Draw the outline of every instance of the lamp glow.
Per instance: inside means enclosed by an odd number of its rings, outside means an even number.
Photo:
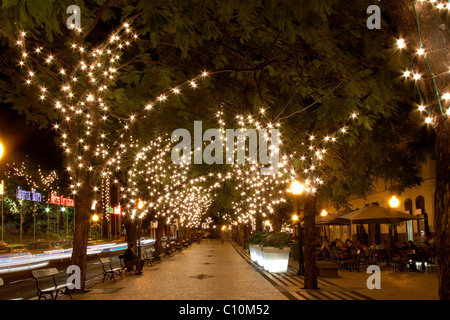
[[[389,205],[393,208],[397,208],[399,205],[399,200],[394,196],[393,195],[389,202]]]
[[[326,214],[328,214],[326,210],[324,210],[326,209],[322,210],[321,214],[319,214],[323,217],[328,215]]]
[[[297,195],[302,193],[305,187],[296,180],[294,180],[291,184],[290,189],[293,194]]]

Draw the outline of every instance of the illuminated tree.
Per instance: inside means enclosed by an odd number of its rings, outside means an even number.
[[[403,68],[405,79],[417,87],[417,101],[418,111],[423,114],[423,120],[434,129],[436,136],[434,155],[436,160],[436,190],[434,198],[436,243],[440,299],[450,299],[450,226],[449,222],[450,190],[450,149],[450,123],[448,119],[450,112],[450,76],[448,64],[450,53],[448,46],[450,42],[450,34],[448,21],[450,5],[447,1],[427,0],[416,1],[400,0],[386,1],[383,5],[390,17],[398,35],[393,41],[397,46],[397,51],[405,57]]]

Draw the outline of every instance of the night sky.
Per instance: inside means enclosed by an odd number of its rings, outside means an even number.
[[[41,166],[44,169],[53,170],[60,166],[62,162],[62,156],[53,139],[53,130],[39,130],[38,126],[31,123],[27,123],[25,115],[19,115],[18,111],[11,109],[10,105],[0,104],[0,140],[4,147],[4,152],[3,156],[0,160],[0,164],[2,167],[8,163],[12,165],[13,161],[17,164],[21,163],[27,156],[36,164]]]

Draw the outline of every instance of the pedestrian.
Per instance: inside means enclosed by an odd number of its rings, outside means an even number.
[[[127,248],[124,254],[124,262],[126,266],[136,266],[135,274],[141,275],[143,272],[142,273],[143,266],[143,262],[135,253],[133,249],[134,245],[134,243],[129,243]]]

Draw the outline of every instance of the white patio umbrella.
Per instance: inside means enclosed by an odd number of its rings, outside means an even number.
[[[350,224],[392,224],[406,221],[411,220],[419,220],[423,219],[423,216],[416,216],[412,215],[399,211],[389,208],[380,207],[377,203],[372,203],[362,208],[343,215],[338,218],[344,220],[348,220]],[[374,244],[374,237],[373,242]]]
[[[324,217],[318,217],[315,222],[316,225],[346,225],[350,224],[350,220],[346,219],[342,219],[340,218],[344,215],[348,213],[346,212],[339,212],[334,214],[330,214]]]

